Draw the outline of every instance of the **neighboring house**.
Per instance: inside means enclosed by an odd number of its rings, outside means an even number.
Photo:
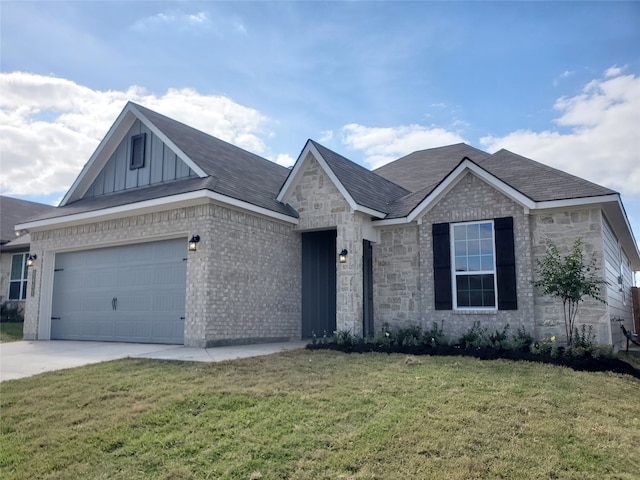
[[[537,337],[564,334],[560,302],[540,296],[533,287],[535,260],[542,257],[550,240],[563,249],[582,237],[588,256],[594,255],[611,285],[607,290],[608,305],[588,299],[581,308],[579,321],[593,325],[599,343],[617,342],[617,317],[632,325],[630,294],[633,270],[640,270],[640,255],[618,193],[504,150],[492,155],[462,144],[415,152],[371,172],[309,139],[292,169],[285,168],[138,105],[127,104],[56,210],[17,226],[31,231],[31,250],[38,258],[30,273],[24,332],[27,339],[73,339],[186,344],[194,347],[307,338],[343,329],[370,336],[385,326],[431,325],[443,321],[445,332],[454,338],[478,320],[491,331],[509,324],[514,332],[520,325]],[[199,240],[190,251],[188,240]]]
[[[14,303],[22,309],[27,295],[27,281],[28,271],[27,262],[30,246],[30,235],[26,232],[16,231],[14,227],[18,223],[23,222],[35,216],[56,210],[51,206],[4,196],[0,196],[0,301]]]

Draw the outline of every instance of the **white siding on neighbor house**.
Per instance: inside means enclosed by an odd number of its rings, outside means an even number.
[[[86,193],[84,197],[87,198],[134,188],[196,176],[194,172],[166,145],[143,124],[140,120],[136,120],[130,130],[111,156],[102,170]],[[143,168],[129,169],[131,137],[141,133],[146,133],[144,163]]]

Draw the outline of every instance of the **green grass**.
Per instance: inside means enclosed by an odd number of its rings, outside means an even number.
[[[488,361],[459,357],[409,357],[405,355],[361,354],[299,350],[266,357],[211,364],[167,362],[127,359],[1,383],[0,403],[0,478],[7,479],[220,479],[476,479],[499,478],[538,479],[633,479],[640,473],[640,409],[638,380],[618,374],[578,372],[555,366],[523,362]]]
[[[0,322],[0,342],[9,342],[18,341],[23,339],[23,322]]]

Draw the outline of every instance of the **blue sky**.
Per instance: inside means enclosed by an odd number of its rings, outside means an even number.
[[[355,161],[372,168],[416,150],[462,141],[489,152],[505,148],[620,191],[637,239],[640,232],[640,2],[80,2],[0,2],[0,149],[2,165],[0,188],[3,194],[49,203],[59,200],[129,98],[283,164],[291,164],[309,137]]]

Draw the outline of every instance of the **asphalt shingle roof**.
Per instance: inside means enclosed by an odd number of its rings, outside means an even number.
[[[486,170],[526,196],[537,202],[591,197],[595,196],[616,194],[617,192],[564,172],[503,149],[481,160],[477,163]]]
[[[358,204],[380,212],[388,213],[390,204],[395,200],[411,193],[404,188],[351,161],[316,142],[310,140],[347,191]]]
[[[136,104],[135,107],[144,115],[193,161],[206,173],[218,179],[214,187],[210,189],[218,193],[287,215],[295,216],[292,209],[276,200],[280,188],[289,174],[289,169],[177,121]]]
[[[406,216],[422,202],[466,157],[487,171],[534,201],[547,201],[615,194],[616,192],[502,149],[492,155],[463,143],[417,151],[372,171],[357,164],[316,142],[309,140],[355,202],[362,206],[387,214],[385,218],[401,218]],[[297,212],[290,206],[277,201],[277,197],[291,170],[137,104],[131,104],[209,176],[205,178],[192,178],[79,200],[41,214],[29,220],[39,220],[92,211],[205,189],[279,213],[297,218]],[[22,215],[17,220],[22,223],[28,216]]]
[[[8,242],[16,240],[15,229],[15,225],[45,213],[55,213],[56,208],[52,206],[5,196],[0,196],[0,244],[4,244]]]

